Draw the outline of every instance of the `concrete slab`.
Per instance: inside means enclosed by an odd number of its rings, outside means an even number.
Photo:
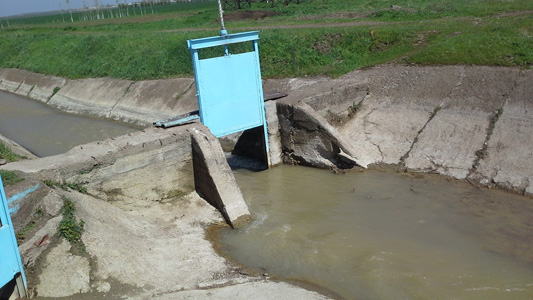
[[[0,87],[1,85],[1,81],[5,80],[6,74],[8,70],[9,69],[1,68],[0,69]]]
[[[219,213],[195,193],[170,203],[154,203],[149,207],[138,208],[133,205],[121,208],[107,202],[96,199],[90,196],[72,192],[64,195],[76,202],[78,218],[85,221],[85,231],[82,238],[88,253],[95,258],[94,280],[100,287],[104,281],[114,287],[112,279],[129,286],[143,288],[152,295],[175,290],[196,288],[201,282],[207,282],[222,273],[230,271],[225,260],[216,254],[210,242],[205,239],[204,226],[223,221]]]
[[[533,190],[533,148],[532,141],[533,133],[533,84],[533,72],[530,70],[524,70],[521,74],[516,87],[510,95],[508,101],[503,107],[503,112],[495,126],[493,133],[487,145],[487,154],[479,162],[479,166],[476,171],[472,176],[473,179],[478,180],[485,185],[495,184],[500,187],[525,193],[530,195]]]
[[[303,102],[298,103],[290,99],[277,102],[277,107],[281,128],[280,132],[282,147],[285,153],[285,163],[294,163],[327,169],[341,167],[346,163],[346,156],[338,157],[343,153],[352,158],[351,166],[356,163],[363,167],[367,167],[358,157],[357,151],[346,141],[342,135],[311,107]]]
[[[303,102],[309,105],[319,114],[334,125],[343,121],[350,113],[350,108],[360,102],[367,96],[368,90],[368,85],[366,77],[357,77],[341,79],[317,78],[308,78],[265,80],[263,89],[266,91],[273,90],[288,93],[288,96],[277,101],[291,102],[294,103]]]
[[[467,178],[477,158],[476,152],[482,150],[491,124],[491,119],[496,115],[515,86],[519,73],[519,69],[505,68],[490,71],[485,67],[478,67],[474,68],[465,68],[460,80],[454,87],[442,108],[438,111],[419,136],[405,162],[407,168],[431,171],[461,179]],[[502,82],[501,78],[508,79]]]
[[[382,163],[393,164],[399,164],[402,157],[408,153],[420,130],[424,128],[436,107],[442,106],[446,98],[461,76],[465,67],[459,66],[432,68],[399,66],[385,71],[380,66],[364,72],[355,72],[344,77],[352,78],[365,77],[369,78],[369,94],[361,104],[350,121],[338,126],[339,130],[352,144],[361,160],[366,164]]]
[[[15,69],[4,69],[3,74],[3,78],[0,83],[0,90],[7,91],[7,92],[16,93],[17,90],[21,85],[24,81],[27,71]]]
[[[469,173],[476,158],[476,152],[482,148],[485,141],[487,129],[489,125],[491,114],[480,112],[476,113],[454,109],[445,109],[438,112],[435,116],[427,125],[418,137],[418,139],[405,162],[406,167],[410,169],[437,173],[461,179],[466,178]]]
[[[280,126],[277,112],[276,103],[275,101],[269,101],[265,103],[265,108],[267,124],[270,162],[271,166],[274,166],[282,163],[282,154],[283,152],[281,146]]]
[[[134,82],[113,108],[108,117],[117,120],[143,125],[150,125],[154,122],[167,119],[172,117],[193,111],[198,110],[198,106],[194,81],[192,78],[177,78],[172,79],[145,81]]]
[[[67,112],[79,114],[84,114],[102,117],[107,117],[113,108],[124,95],[133,82],[128,80],[123,80],[107,78],[99,78],[95,79],[89,79],[69,80],[48,102],[48,104]]]
[[[58,91],[66,84],[67,80],[63,78],[51,76],[35,76],[35,82],[27,81],[33,84],[31,89],[28,94],[28,97],[42,102],[46,102]]]
[[[180,146],[185,138],[184,148],[191,147],[188,143],[189,135],[187,129],[191,126],[174,127],[168,129],[156,128],[152,128],[101,141],[94,142],[75,147],[66,153],[58,155],[41,158],[37,160],[26,160],[10,163],[1,167],[2,169],[11,170],[18,170],[27,173],[40,173],[41,176],[52,179],[73,179],[97,168],[113,165],[118,158],[126,157],[147,151],[159,149],[163,147],[175,144],[175,148]],[[125,163],[121,165],[128,169],[123,170],[117,169],[114,171],[122,171],[134,169],[136,166],[143,165],[146,161],[141,160],[135,162]]]
[[[3,76],[2,80],[7,88],[5,89],[22,96],[27,97],[43,102],[47,102],[54,93],[54,91],[62,87],[66,83],[66,79],[58,77],[44,75],[23,70],[13,69],[3,69]],[[2,89],[1,84],[0,85],[0,89]],[[15,90],[14,87],[18,87]]]
[[[289,300],[297,299],[316,300],[324,300],[331,299],[315,292],[309,291],[281,282],[250,282],[244,284],[205,290],[186,291],[173,293],[153,298],[159,300],[199,299],[222,300],[230,299],[239,300],[246,300],[250,299],[259,300],[273,300],[271,299],[282,300],[284,299]]]
[[[387,98],[382,98],[378,96],[369,96],[364,102],[354,118],[341,127],[339,131],[351,144],[360,159],[362,165],[368,165],[378,163],[399,164],[401,159],[410,149],[419,132],[426,124],[435,108],[441,103],[441,100],[435,99],[413,99],[408,103],[397,103],[397,99]]]
[[[69,252],[71,247],[68,241],[62,240],[60,244],[55,247],[46,255],[46,259],[43,265],[40,281],[36,288],[39,296],[44,297],[66,297],[81,293],[87,293],[90,289],[90,270],[89,259],[74,255]]]
[[[59,223],[62,219],[62,215],[48,220],[45,225],[38,229],[32,237],[27,237],[24,243],[19,246],[19,250],[21,254],[21,258],[24,266],[28,268],[32,267],[35,263],[40,255],[49,247],[50,243],[39,243],[42,241],[48,236],[48,240],[56,234]]]
[[[189,130],[191,137],[194,172],[194,179],[196,191],[212,205],[220,211],[228,224],[235,228],[241,226],[251,217],[239,187],[238,186],[217,138],[210,132],[208,128],[202,125],[197,125],[196,127]]]

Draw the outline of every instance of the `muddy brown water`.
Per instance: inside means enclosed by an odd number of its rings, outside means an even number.
[[[437,176],[374,171],[354,172],[342,175],[323,170],[291,166],[280,166],[267,171],[257,172],[238,170],[235,174],[254,219],[251,224],[238,230],[221,230],[220,242],[226,254],[243,264],[261,270],[279,278],[307,281],[329,290],[347,299],[533,299],[533,200],[506,192],[475,188],[467,183],[447,180]]]
[[[466,183],[429,175],[371,171],[334,174],[329,171],[290,166],[279,166],[267,171],[253,172],[240,169],[234,172],[255,221],[238,230],[222,230],[218,238],[225,254],[244,264],[283,279],[307,282],[349,299],[533,299],[533,200],[506,192],[476,188]],[[0,132],[41,157],[61,153],[77,145],[130,132],[137,129],[123,124],[61,113],[38,102],[0,91]]]
[[[0,91],[0,133],[6,137],[16,142],[39,157],[49,156],[66,152],[75,146],[116,136],[139,130],[139,127],[132,126],[127,124],[69,114],[54,109],[39,102],[16,95]]]

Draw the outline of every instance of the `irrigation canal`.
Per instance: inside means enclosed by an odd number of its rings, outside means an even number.
[[[283,279],[305,281],[329,290],[347,299],[531,299],[533,292],[533,241],[524,238],[532,230],[533,200],[505,192],[477,188],[463,182],[454,181],[431,175],[372,171],[337,174],[328,171],[292,166],[279,166],[267,171],[257,172],[238,170],[235,174],[255,221],[238,230],[222,230],[218,238],[225,254],[244,264]],[[77,145],[127,133],[137,129],[121,124],[66,114],[50,108],[40,103],[0,91],[0,133],[22,145],[39,156],[45,156],[62,153]]]

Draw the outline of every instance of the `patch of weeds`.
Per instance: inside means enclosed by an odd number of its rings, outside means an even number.
[[[36,228],[39,221],[44,215],[44,213],[42,209],[41,208],[37,208],[34,213],[34,214],[29,222],[20,230],[15,234],[16,236],[17,241],[19,244],[23,242],[26,238],[26,235],[31,231]]]
[[[52,188],[58,187],[66,191],[69,189],[75,190],[81,193],[86,194],[88,193],[86,188],[81,183],[61,181],[63,182],[61,182],[48,179],[43,181],[43,183]]]
[[[4,159],[10,162],[18,161],[22,159],[26,159],[27,157],[19,155],[15,153],[7,146],[1,142],[0,143],[0,159]]]
[[[357,103],[356,105],[355,103],[348,108],[349,113],[352,113],[353,114],[357,112],[361,107],[361,103]]]
[[[81,240],[82,234],[84,230],[84,223],[81,219],[79,222],[76,220],[75,213],[76,209],[73,201],[63,196],[63,206],[61,210],[63,217],[58,226],[58,235],[64,238],[73,244],[81,244]]]
[[[15,173],[14,171],[0,170],[0,175],[2,179],[3,184],[8,185],[12,185],[16,183],[24,180],[24,178],[22,178]]]
[[[71,26],[70,25],[65,27],[62,29],[65,31],[76,31],[77,29],[77,27]]]
[[[59,91],[61,88],[57,86],[53,89],[53,92],[51,96],[52,98],[58,91],[59,93]]]
[[[402,38],[406,38],[406,36],[402,36],[397,32],[389,30],[379,30],[372,33],[372,43],[370,47],[370,51],[373,52],[385,51],[396,44],[402,40]]]
[[[315,42],[311,47],[313,49],[323,54],[330,54],[332,50],[338,42],[339,41],[343,38],[344,38],[344,34],[335,32],[336,33],[328,33],[323,36],[320,40]]]

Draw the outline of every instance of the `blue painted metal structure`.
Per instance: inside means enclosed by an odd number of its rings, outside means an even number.
[[[0,176],[0,206],[0,249],[0,287],[2,287],[14,279],[17,274],[21,274],[23,280],[24,288],[26,287],[26,281],[16,239],[7,201],[4,190],[2,181]]]
[[[221,35],[219,36],[188,40],[188,46],[191,52],[195,76],[200,119],[202,123],[208,127],[215,136],[219,137],[261,126],[264,128],[265,148],[268,166],[270,165],[268,157],[268,139],[259,58],[258,44],[259,36],[257,31],[232,34],[227,34],[227,30],[221,30]],[[219,57],[200,59],[199,50],[216,47],[224,46],[224,50]],[[249,42],[251,47],[249,52],[234,54],[229,53],[227,45]]]

